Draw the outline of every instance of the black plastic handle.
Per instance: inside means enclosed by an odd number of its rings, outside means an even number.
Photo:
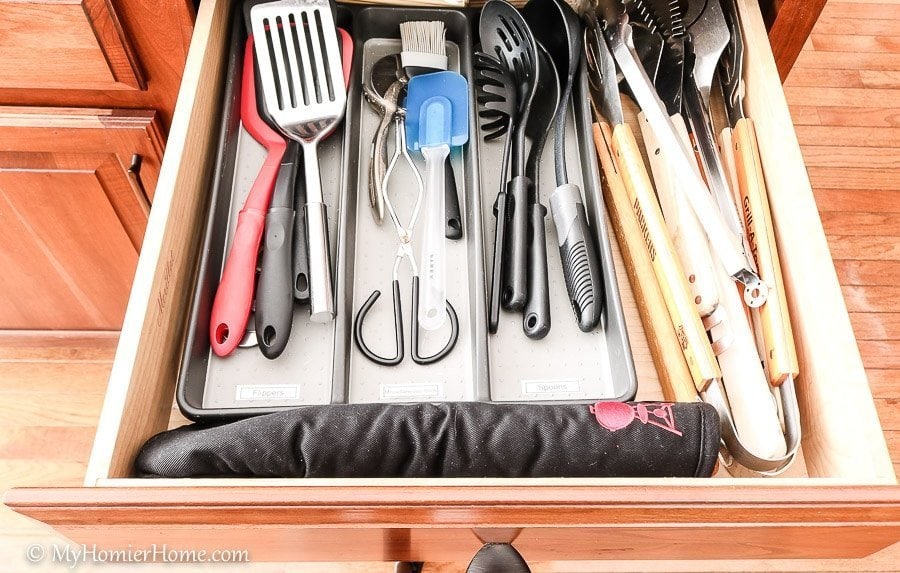
[[[531,205],[530,220],[531,231],[528,258],[528,300],[525,307],[523,322],[523,330],[529,338],[538,340],[544,338],[550,331],[551,323],[545,225],[544,220],[547,210],[542,204],[536,202]]]
[[[531,183],[530,179],[524,176],[517,176],[510,180],[507,186],[508,225],[504,259],[503,278],[503,288],[501,302],[503,308],[512,311],[523,311],[528,298],[527,283],[528,231],[528,199]]]
[[[506,243],[506,234],[508,206],[508,200],[506,192],[499,192],[494,207],[494,212],[496,220],[494,246],[491,283],[489,309],[488,331],[494,335],[498,329],[503,283],[503,271]]]
[[[287,345],[292,325],[294,300],[292,286],[291,244],[295,217],[293,208],[280,207],[269,210],[267,214],[260,273],[257,288],[255,315],[256,331],[260,350],[266,358],[274,359],[281,355]]]
[[[580,330],[587,332],[594,330],[600,322],[604,298],[604,287],[599,257],[587,222],[585,210],[578,187],[571,184],[559,186],[550,197],[551,211],[558,238],[563,271],[568,293]]]
[[[452,240],[458,240],[462,238],[463,234],[462,220],[455,176],[453,167],[449,162],[445,169],[445,211],[446,215],[445,234],[446,238]]]
[[[305,178],[302,173],[298,173],[295,184],[294,206],[296,215],[294,219],[292,273],[293,296],[299,303],[305,303],[309,301],[310,295],[309,270],[309,256],[307,242],[305,207],[306,201]],[[298,156],[297,160],[298,170],[302,164]]]

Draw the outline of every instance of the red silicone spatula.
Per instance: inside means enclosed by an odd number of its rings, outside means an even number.
[[[242,75],[241,118],[243,126],[253,138],[265,147],[267,155],[239,214],[231,249],[227,257],[211,311],[210,332],[211,347],[218,356],[227,356],[237,347],[244,335],[252,303],[257,258],[266,216],[280,165],[286,149],[286,142],[282,136],[266,124],[258,114],[255,85],[253,41],[252,36],[247,39]]]

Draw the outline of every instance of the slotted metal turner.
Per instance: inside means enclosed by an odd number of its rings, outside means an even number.
[[[344,87],[340,46],[330,3],[326,0],[283,0],[254,6],[251,10],[251,23],[256,40],[255,45],[266,108],[285,135],[299,142],[303,148],[307,197],[305,212],[308,238],[311,319],[316,322],[328,322],[334,318],[334,299],[326,205],[323,199],[317,152],[317,144],[336,127],[344,115],[347,96]]]

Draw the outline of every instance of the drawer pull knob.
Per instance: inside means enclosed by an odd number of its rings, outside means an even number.
[[[531,571],[521,554],[510,543],[486,543],[475,555],[467,568],[465,573],[494,573],[498,572],[511,573],[530,573]]]

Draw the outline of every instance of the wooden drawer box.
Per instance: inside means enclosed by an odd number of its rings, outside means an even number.
[[[209,191],[231,7],[229,0],[202,0],[174,120],[84,488],[12,490],[4,501],[17,511],[47,523],[79,543],[98,543],[106,547],[160,543],[195,549],[248,548],[253,560],[371,560],[466,561],[487,541],[512,542],[527,560],[790,558],[862,557],[900,539],[900,494],[859,355],[758,8],[753,0],[740,0],[748,41],[748,105],[759,131],[801,364],[798,392],[803,420],[803,455],[787,477],[768,479],[718,477],[713,479],[367,480],[210,479],[198,480],[143,480],[130,477],[135,453],[146,439],[167,427]],[[659,388],[624,272],[619,273],[641,385],[639,399],[659,398]]]

